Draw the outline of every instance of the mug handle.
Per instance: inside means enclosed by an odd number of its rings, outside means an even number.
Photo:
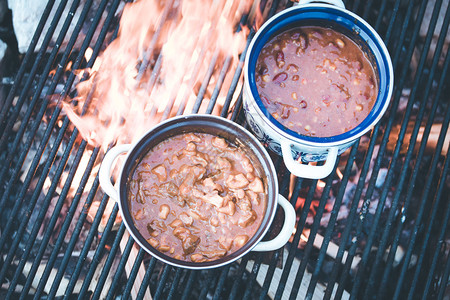
[[[332,171],[336,162],[337,157],[338,153],[338,147],[333,147],[329,148],[325,164],[321,166],[317,166],[302,164],[294,160],[292,155],[291,148],[292,145],[286,141],[281,141],[281,147],[283,159],[286,166],[289,171],[294,175],[298,177],[313,179],[321,179],[327,177]]]
[[[112,166],[114,162],[120,154],[127,153],[132,148],[131,144],[125,144],[121,145],[118,145],[110,149],[106,154],[103,159],[99,172],[99,179],[101,187],[106,194],[111,198],[115,200],[119,200],[119,196],[118,192],[111,182],[111,174]]]
[[[252,250],[253,251],[263,252],[276,250],[280,248],[286,244],[294,231],[296,219],[296,213],[293,207],[289,201],[283,196],[279,194],[278,199],[278,203],[283,209],[285,214],[285,218],[283,226],[279,234],[273,239],[269,241],[263,241],[258,243]]]
[[[342,0],[320,0],[322,1],[314,0],[300,0],[297,2],[293,4],[296,5],[303,5],[314,2],[322,2],[337,6],[341,8],[345,9],[345,5]]]

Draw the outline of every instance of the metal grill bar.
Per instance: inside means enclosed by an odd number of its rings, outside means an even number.
[[[393,222],[396,214],[396,210],[400,196],[400,192],[407,177],[407,172],[410,159],[411,159],[417,135],[419,130],[420,124],[424,114],[424,106],[427,99],[433,78],[433,76],[429,76],[424,95],[421,102],[421,108],[418,115],[410,142],[407,155],[404,162],[399,180],[397,184],[397,193],[391,208],[388,222]],[[409,113],[412,108],[411,104],[406,111],[396,148],[392,161],[380,199],[383,201],[378,205],[375,219],[379,220],[387,196],[388,190],[393,179],[393,170],[397,161],[397,157],[406,129],[409,119]],[[438,10],[439,1],[436,4],[426,41],[419,65],[414,86],[411,94],[409,103],[413,103],[421,77],[425,60],[428,52],[431,41],[432,34],[436,25],[439,9]],[[375,265],[370,273],[368,286],[364,297],[369,297],[368,292],[373,289],[374,277],[382,256],[385,251],[391,223],[387,223],[377,254],[375,261]],[[362,278],[362,274],[372,245],[368,244],[365,249],[362,261],[362,266],[359,270],[360,273],[355,283],[354,292],[357,293]],[[369,241],[373,241],[375,233],[376,225],[371,230]],[[406,199],[410,199],[413,190],[410,185],[408,192]],[[440,51],[435,52],[435,58],[439,57]],[[436,65],[438,60],[434,60],[432,70]],[[395,254],[396,248],[392,247],[391,251]],[[415,177],[408,182],[415,183]],[[407,211],[407,204],[405,204],[404,211]],[[399,226],[398,234],[402,227]],[[420,219],[415,220],[420,223]],[[420,157],[416,160],[420,161]],[[434,104],[437,105],[437,100]]]
[[[424,138],[422,141],[414,170],[409,182],[406,199],[404,205],[403,211],[407,211],[412,196],[414,184],[419,174],[419,168],[423,155],[430,130],[436,111],[443,85],[442,79],[445,76],[441,76],[441,82],[438,88],[436,97],[434,99],[432,108],[425,129]],[[431,90],[433,75],[429,75],[423,99],[416,123],[411,138],[410,143],[400,177],[400,181],[398,187],[391,210],[393,213],[397,205],[401,189],[407,176],[406,172],[408,164],[411,159],[420,124],[424,114],[424,110],[425,101],[428,97]],[[436,50],[430,73],[435,75],[437,65],[449,23],[447,18],[446,18]],[[387,224],[380,246],[375,263],[375,266],[372,270],[371,278],[369,283],[369,287],[373,285],[374,275],[378,268],[377,264],[381,259],[381,251],[385,249],[387,242],[391,224]],[[402,228],[403,222],[399,222],[394,240],[398,241]],[[394,243],[390,255],[390,259],[392,260],[396,250]],[[384,275],[386,279],[388,273],[389,275],[390,266],[388,265],[385,270]],[[417,89],[413,89],[410,99],[414,99]],[[426,45],[428,49],[431,41],[431,37],[429,34]],[[437,12],[433,16],[433,22],[437,21]],[[421,217],[416,218],[417,225],[421,223]],[[391,215],[388,220],[394,220],[395,216]],[[387,193],[387,187],[383,191],[385,196]],[[430,176],[433,177],[434,171],[430,171]],[[438,11],[437,2],[434,11]],[[450,11],[450,6],[447,10],[447,17]],[[434,156],[439,158],[439,152]],[[446,128],[442,128],[443,132],[446,132]],[[434,30],[435,23],[431,26]],[[402,217],[407,218],[404,213]],[[425,63],[422,60],[422,65]],[[412,288],[414,291],[415,285]],[[438,148],[440,153],[440,148]]]

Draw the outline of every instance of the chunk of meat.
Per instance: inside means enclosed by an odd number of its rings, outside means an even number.
[[[248,188],[252,191],[256,193],[263,193],[264,191],[264,186],[262,181],[259,177],[255,177],[253,181],[248,185]]]
[[[239,208],[240,210],[250,212],[252,209],[252,205],[250,201],[247,197],[245,197],[236,202],[236,204]]]
[[[225,256],[225,255],[227,252],[228,251],[224,250],[216,249],[218,250],[204,251],[201,252],[203,256],[209,259],[214,259],[219,258]]]
[[[260,200],[258,194],[250,190],[248,190],[247,189],[246,194],[251,201],[254,205],[258,205],[260,204]]]
[[[182,244],[183,250],[186,255],[189,254],[193,253],[200,242],[200,238],[197,236],[190,234],[182,241]]]
[[[159,164],[150,171],[154,174],[155,174],[160,182],[163,182],[167,180],[167,171],[164,165],[163,164]]]
[[[183,196],[187,197],[191,192],[193,187],[194,181],[194,174],[192,173],[188,173],[186,176],[186,177],[182,183],[179,187],[180,194]]]
[[[192,192],[193,196],[200,199],[204,202],[211,204],[219,208],[225,205],[225,198],[219,195],[217,191],[213,191],[212,193],[205,193],[193,187]]]
[[[193,220],[192,216],[188,215],[189,214],[182,212],[184,213],[179,214],[178,218],[182,221],[185,226],[191,226],[193,224],[194,218]]]
[[[227,187],[231,188],[232,189],[241,189],[246,187],[249,183],[249,182],[244,174],[240,173],[236,175],[231,175],[227,178],[226,183]]]
[[[228,144],[226,140],[222,138],[218,137],[214,137],[212,140],[212,144],[215,148],[219,149],[224,150],[228,148]]]
[[[244,158],[240,160],[240,162],[244,169],[247,173],[252,173],[254,172],[254,168],[251,162],[248,158],[244,157]]]
[[[218,170],[231,170],[232,166],[230,161],[227,158],[219,157],[218,156],[215,166]]]
[[[187,133],[184,135],[184,139],[189,142],[194,142],[198,143],[202,142],[202,139],[200,137],[193,133]]]
[[[228,215],[231,216],[233,216],[234,215],[236,210],[234,202],[230,201],[228,201],[227,205],[223,207],[217,208],[217,211]]]
[[[171,181],[168,182],[163,184],[162,183],[159,187],[161,193],[167,194],[173,197],[177,196],[179,191],[178,190],[178,186],[177,188],[176,184]]]
[[[222,186],[214,181],[211,177],[208,177],[204,179],[203,178],[202,185],[205,189],[203,190],[206,192],[211,192],[215,190],[219,192],[223,192],[224,190]]]
[[[224,249],[228,251],[230,251],[233,245],[233,238],[224,236],[220,236],[222,237],[219,237],[219,246]]]
[[[234,241],[235,245],[236,245],[240,248],[246,244],[249,239],[250,238],[246,235],[238,235],[234,238]]]
[[[256,213],[252,210],[253,211],[247,212],[239,217],[238,224],[240,227],[245,228],[249,226],[254,223],[257,217]]]
[[[182,226],[178,226],[180,227],[176,227],[173,231],[174,236],[175,236],[181,240],[185,240],[191,233],[188,229]]]

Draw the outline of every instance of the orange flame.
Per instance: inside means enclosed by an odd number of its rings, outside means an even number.
[[[250,0],[244,1],[235,0],[221,1],[198,0],[194,1],[173,0],[169,1],[142,0],[125,6],[122,17],[118,36],[96,60],[94,67],[89,70],[89,79],[76,85],[77,97],[73,99],[67,99],[63,106],[64,111],[79,130],[84,139],[93,145],[105,148],[112,142],[123,143],[131,142],[160,121],[172,116],[176,113],[190,113],[197,95],[195,91],[213,67],[208,89],[212,89],[219,80],[218,76],[221,68],[228,63],[234,69],[236,64],[231,63],[237,59],[245,44],[245,31],[235,32],[235,28],[241,17],[251,9]],[[223,82],[222,91],[227,91],[234,72],[230,69]],[[219,102],[226,96],[221,94],[217,97]],[[208,103],[207,98],[203,102]]]

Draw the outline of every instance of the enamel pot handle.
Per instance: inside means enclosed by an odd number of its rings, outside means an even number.
[[[333,147],[329,148],[325,164],[320,166],[316,166],[304,164],[302,164],[294,160],[291,149],[291,144],[286,141],[282,141],[281,146],[282,154],[284,162],[288,170],[294,175],[298,177],[313,179],[321,179],[327,177],[332,171],[336,162],[337,157],[338,153],[338,147]]]
[[[117,190],[113,185],[111,181],[111,172],[113,164],[119,155],[129,152],[132,146],[129,144],[122,144],[124,145],[119,145],[112,148],[107,152],[103,159],[99,172],[99,179],[101,187],[106,194],[111,198],[115,200],[119,200],[119,194]]]
[[[287,199],[281,195],[278,195],[278,204],[284,209],[285,218],[283,226],[279,234],[273,239],[269,241],[261,241],[251,250],[260,252],[277,250],[285,245],[288,241],[292,234],[295,227],[296,215],[295,211],[293,207]]]
[[[342,0],[320,0],[322,1],[314,0],[298,0],[300,1],[294,4],[295,5],[303,5],[314,2],[322,2],[337,6],[341,8],[345,9],[345,5]]]

